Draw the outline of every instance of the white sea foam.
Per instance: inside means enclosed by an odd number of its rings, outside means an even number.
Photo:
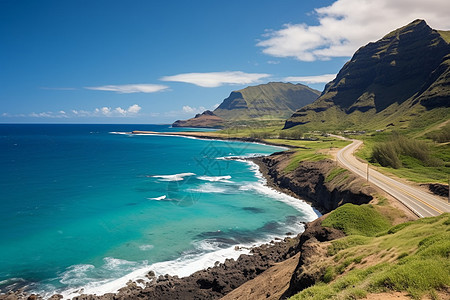
[[[206,183],[196,188],[189,189],[189,191],[203,193],[225,193],[227,192],[227,188],[221,186],[217,186],[210,183]]]
[[[263,156],[267,156],[267,154],[259,153],[249,153],[245,155],[231,155],[221,157],[217,157],[216,159],[221,160],[236,160],[259,157]]]
[[[136,267],[137,263],[135,262],[109,257],[107,257],[103,259],[104,263],[103,268],[108,270],[115,271],[130,271],[136,269]]]
[[[143,251],[147,251],[153,249],[154,247],[155,246],[148,244],[150,245],[143,245],[139,246],[139,249]]]
[[[261,182],[254,183],[250,183],[242,186],[238,189],[245,191],[246,190],[251,190],[261,194],[269,196],[269,197],[278,201],[283,202],[293,207],[304,214],[307,222],[315,220],[318,216],[315,210],[308,204],[302,200],[293,197],[286,194],[280,192],[267,186]]]
[[[163,196],[152,198],[147,198],[148,200],[152,200],[159,201],[164,200],[168,197],[165,195],[161,195]]]
[[[233,182],[228,180],[232,178],[231,177],[230,175],[225,175],[227,176],[198,176],[197,179],[206,181],[215,182],[224,182],[228,183]]]
[[[197,174],[193,173],[178,173],[180,174],[166,175],[153,175],[149,177],[151,177],[160,179],[160,181],[180,181],[184,180],[184,177],[193,176]]]
[[[215,251],[220,249],[220,245],[217,241],[209,239],[204,239],[206,240],[203,240],[191,243],[195,246],[196,249],[203,251]]]
[[[127,135],[131,135],[131,133],[129,132],[108,132],[111,134]]]
[[[247,160],[237,160],[245,163],[249,165],[251,171],[254,171],[255,175],[259,180],[255,183],[251,183],[243,185],[238,189],[243,190],[252,190],[258,193],[266,195],[274,199],[285,203],[293,207],[304,214],[305,214],[306,222],[314,221],[320,215],[318,211],[314,210],[309,204],[302,200],[280,192],[268,186],[267,185],[267,181],[259,170],[259,166],[255,163],[251,161]]]
[[[154,271],[157,276],[166,274],[175,275],[182,277],[188,276],[197,271],[214,265],[216,261],[223,262],[228,258],[237,259],[242,254],[248,254],[249,250],[245,248],[241,248],[237,251],[234,246],[224,249],[218,250],[204,254],[193,255],[189,255],[170,261],[156,263],[148,266],[144,264],[141,268],[137,269],[122,277],[114,280],[106,281],[104,280],[95,282],[91,282],[83,286],[83,288],[72,288],[62,292],[64,299],[70,299],[83,293],[101,295],[108,293],[116,293],[121,288],[125,286],[127,282],[131,280],[135,281],[140,279],[146,281],[150,280],[146,276],[150,271]],[[80,273],[81,276],[85,273]]]
[[[61,283],[69,285],[77,285],[81,283],[82,282],[88,282],[89,280],[89,276],[88,278],[87,273],[95,268],[95,266],[90,264],[78,264],[80,265],[75,265],[71,266],[68,270],[64,272],[61,279],[60,280]]]

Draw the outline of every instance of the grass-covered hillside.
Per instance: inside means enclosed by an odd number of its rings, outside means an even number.
[[[320,92],[301,84],[297,84],[276,82],[272,82],[255,86],[250,86],[241,90],[233,91],[228,98],[224,99],[222,103],[213,111],[216,115],[226,120],[250,120],[257,119],[262,120],[285,119],[298,109],[306,105],[311,103],[318,98]]]
[[[322,222],[323,226],[336,228],[344,231],[347,236],[330,242],[327,247],[326,257],[317,261],[315,268],[321,269],[323,274],[319,282],[290,298],[301,300],[340,299],[361,299],[372,293],[393,292],[403,292],[416,300],[428,295],[429,299],[444,299],[441,295],[448,296],[446,292],[450,284],[450,214],[444,214],[438,217],[426,218],[392,226],[390,215],[383,203],[375,205],[364,205],[358,206],[350,204],[343,205],[334,211]]]
[[[350,61],[345,64],[338,74],[335,80],[329,83],[320,97],[313,103],[297,111],[286,121],[285,128],[289,128],[300,125],[311,130],[368,130],[385,129],[389,127],[404,128],[414,126],[415,122],[423,122],[431,123],[445,120],[450,114],[450,46],[448,40],[449,33],[444,31],[438,31],[431,29],[423,20],[417,20],[388,34],[378,41],[360,48],[354,55]]]

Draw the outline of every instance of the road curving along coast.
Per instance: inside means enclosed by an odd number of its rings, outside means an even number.
[[[371,169],[369,165],[358,160],[353,154],[362,144],[363,142],[359,140],[352,140],[352,143],[339,151],[337,155],[337,162],[354,173],[364,178],[376,186],[388,193],[402,203],[418,216],[421,217],[430,217],[439,215],[446,212],[450,212],[450,206],[446,201],[441,199],[438,197],[409,185],[398,181],[383,174],[373,169]]]

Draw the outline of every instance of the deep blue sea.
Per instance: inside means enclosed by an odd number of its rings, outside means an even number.
[[[243,160],[229,160],[224,158],[266,155],[283,149],[276,147],[252,143],[206,140],[170,136],[132,135],[123,133],[135,130],[146,130],[162,132],[180,130],[164,125],[74,125],[0,124],[0,291],[23,286],[32,291],[48,295],[55,292],[73,295],[82,292],[104,293],[117,290],[130,279],[144,278],[151,269],[157,274],[187,275],[229,257],[235,258],[249,250],[235,250],[236,245],[250,246],[269,241],[275,236],[282,237],[288,232],[302,231],[301,222],[314,220],[318,216],[306,203],[268,188],[255,165]]]

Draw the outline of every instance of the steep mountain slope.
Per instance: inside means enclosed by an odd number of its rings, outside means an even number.
[[[214,110],[215,114],[227,120],[242,119],[251,119],[255,118],[264,119],[284,119],[290,116],[295,110],[313,102],[319,96],[319,92],[304,85],[300,84],[296,84],[275,82],[252,86],[237,91],[233,91],[228,98],[226,98],[218,108]]]
[[[382,129],[389,125],[403,127],[411,126],[421,118],[425,118],[430,124],[448,118],[450,102],[450,49],[448,32],[439,32],[430,28],[424,20],[417,20],[388,34],[380,40],[360,48],[354,55],[350,61],[345,64],[334,80],[327,84],[323,93],[314,103],[298,110],[285,122],[285,129],[298,125],[304,125],[309,128],[320,129]]]
[[[193,118],[184,121],[180,120],[176,121],[172,126],[183,127],[221,127],[230,124],[234,121],[241,121],[245,123],[246,120],[283,120],[289,117],[297,109],[313,102],[319,96],[320,92],[301,84],[297,84],[276,82],[270,82],[270,83],[253,86],[248,87],[237,91],[233,91],[228,98],[224,99],[222,103],[212,112],[216,118],[208,122],[209,116],[199,115]],[[220,118],[224,120],[220,123]]]

